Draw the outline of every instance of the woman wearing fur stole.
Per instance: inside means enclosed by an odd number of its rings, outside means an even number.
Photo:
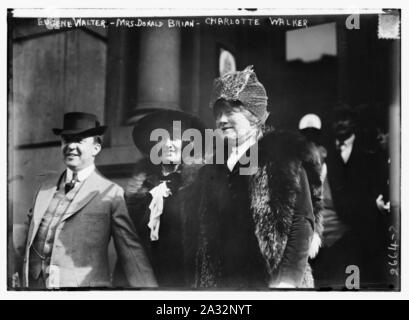
[[[319,245],[321,194],[320,167],[318,156],[297,136],[274,131],[266,127],[265,122],[268,116],[266,91],[250,66],[242,71],[228,74],[215,80],[210,105],[213,110],[218,131],[226,146],[224,163],[217,163],[217,152],[212,164],[205,165],[200,170],[196,186],[196,211],[199,224],[195,231],[198,235],[194,256],[191,259],[194,268],[192,281],[197,288],[257,289],[276,288],[312,288],[314,284],[308,261],[309,256],[313,255]]]
[[[186,218],[185,200],[189,192],[189,187],[198,171],[199,164],[187,164],[182,161],[182,151],[190,142],[182,141],[182,133],[187,129],[191,128],[203,130],[202,125],[198,119],[184,112],[169,110],[162,110],[146,116],[137,122],[133,131],[133,139],[137,148],[145,155],[135,166],[134,172],[125,189],[125,197],[130,215],[134,223],[151,262],[159,287],[178,288],[187,287],[186,276],[185,250],[186,244],[185,230]],[[163,129],[170,135],[159,142],[151,142],[151,133],[156,129]],[[174,127],[174,121],[180,123]],[[163,131],[159,134],[164,138]],[[119,285],[124,283],[119,280]]]

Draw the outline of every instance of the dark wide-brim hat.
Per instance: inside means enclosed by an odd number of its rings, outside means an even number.
[[[76,135],[84,137],[98,136],[104,134],[108,126],[101,126],[99,121],[97,119],[96,115],[90,113],[78,112],[72,112],[64,114],[63,125],[62,129],[57,128],[53,128],[52,131],[57,135]]]
[[[205,128],[202,122],[196,117],[186,112],[175,110],[159,110],[151,113],[138,120],[133,129],[132,135],[135,146],[146,155],[149,155],[152,147],[156,145],[159,141],[151,141],[151,133],[156,129],[166,129],[172,138],[174,121],[180,121],[182,133],[188,129],[196,129],[200,131],[203,138],[204,136]]]

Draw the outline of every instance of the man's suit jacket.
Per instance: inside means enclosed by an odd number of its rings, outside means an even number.
[[[123,189],[101,175],[98,171],[94,171],[83,183],[65,213],[56,230],[50,265],[50,276],[49,281],[50,287],[111,287],[108,258],[108,245],[112,235],[119,261],[122,265],[129,284],[134,287],[153,287],[157,285],[152,269],[130,219],[123,196]],[[57,179],[48,179],[40,188],[35,198],[33,209],[29,216],[29,226],[23,266],[23,286],[29,287],[28,276],[30,248],[37,233],[42,219],[57,188]]]
[[[375,200],[377,196],[376,191],[376,180],[379,173],[376,167],[376,160],[375,155],[367,151],[361,144],[359,137],[357,137],[353,145],[352,151],[346,164],[344,163],[339,153],[333,144],[328,150],[327,166],[328,170],[328,177],[334,203],[335,210],[341,219],[365,238],[363,230],[364,226],[371,226],[375,221],[377,214],[376,204]],[[370,232],[372,228],[367,231]]]
[[[341,271],[339,266],[356,265],[360,268],[360,277],[361,288],[377,287],[386,289],[387,285],[384,278],[387,273],[387,263],[385,259],[387,255],[387,225],[382,214],[378,210],[376,206],[376,199],[379,194],[379,179],[382,175],[377,158],[379,155],[364,147],[357,136],[350,157],[346,164],[333,146],[328,151],[327,165],[328,169],[328,179],[335,211],[343,223],[350,228],[337,243],[331,247],[331,252],[325,259],[331,262],[331,267],[325,266],[321,268],[335,268],[334,274],[345,274],[345,268]]]

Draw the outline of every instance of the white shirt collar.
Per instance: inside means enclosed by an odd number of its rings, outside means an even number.
[[[354,133],[353,135],[344,141],[342,145],[340,145],[340,141],[337,140],[336,143],[341,153],[341,156],[345,164],[346,163],[347,163],[351,155],[355,138],[355,137]]]
[[[232,171],[234,167],[240,159],[250,147],[257,143],[258,139],[254,134],[253,136],[252,136],[248,139],[238,146],[233,146],[232,151],[229,156],[226,164],[230,171]]]
[[[343,146],[348,147],[348,148],[353,146],[354,141],[356,137],[355,134],[352,134],[348,139],[344,140],[343,145]],[[340,142],[337,138],[336,142],[337,148],[340,144]]]
[[[77,181],[81,182],[82,181],[89,177],[93,172],[95,169],[95,164],[91,164],[91,165],[77,172]],[[73,176],[73,172],[71,169],[67,168],[66,175],[66,182],[70,182],[71,181]]]

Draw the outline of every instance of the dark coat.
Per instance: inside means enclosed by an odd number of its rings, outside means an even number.
[[[173,174],[166,176],[166,180],[170,179],[172,181],[167,183],[173,194],[164,199],[164,207],[163,212],[160,218],[159,240],[155,241],[151,241],[150,236],[150,230],[147,225],[149,221],[150,213],[149,205],[152,199],[152,195],[148,192],[162,182],[161,167],[152,165],[149,159],[143,159],[136,164],[133,175],[129,181],[125,191],[125,199],[128,207],[129,213],[135,225],[144,247],[151,262],[151,264],[160,287],[165,287],[182,288],[187,286],[186,275],[185,250],[186,246],[186,216],[187,218],[186,202],[189,192],[188,186],[192,183],[199,168],[197,165],[182,165],[178,173]]]
[[[355,140],[349,160],[345,164],[335,147],[335,143],[328,148],[328,157],[326,162],[328,169],[328,178],[335,211],[342,222],[349,227],[349,230],[337,244],[337,246],[324,251],[318,258],[322,260],[327,255],[328,264],[321,267],[334,270],[332,276],[336,277],[335,267],[331,264],[336,263],[341,266],[340,277],[345,279],[345,266],[354,264],[360,268],[361,280],[361,287],[386,287],[385,278],[387,261],[385,261],[387,244],[386,240],[387,232],[387,218],[380,213],[376,206],[376,199],[379,194],[384,193],[384,197],[388,199],[388,194],[382,189],[386,174],[385,169],[380,166],[379,154],[364,148],[358,136]],[[332,255],[341,257],[333,260]]]
[[[198,228],[188,228],[198,234],[198,242],[194,252],[192,279],[196,287],[265,288],[276,285],[281,281],[289,282],[297,287],[313,287],[313,281],[311,271],[307,262],[313,230],[321,233],[321,197],[320,164],[318,156],[300,137],[285,133],[269,132],[260,139],[258,145],[258,166],[256,174],[249,176],[234,175],[234,170],[230,174],[224,165],[207,165],[201,168],[198,179],[195,204],[199,222]]]
[[[359,137],[357,137],[354,143],[351,154],[346,164],[344,163],[334,144],[328,148],[328,157],[326,161],[328,170],[328,177],[335,208],[340,218],[346,223],[353,228],[362,231],[362,227],[365,222],[374,221],[376,209],[376,204],[375,200],[377,196],[378,186],[377,175],[381,174],[375,168],[377,163],[375,155],[364,148],[360,144]]]

